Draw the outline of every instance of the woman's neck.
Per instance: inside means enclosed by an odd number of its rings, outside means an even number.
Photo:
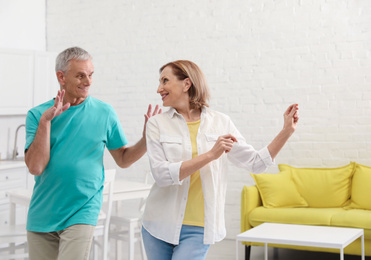
[[[200,120],[201,114],[201,109],[192,109],[188,108],[183,110],[177,109],[177,112],[181,114],[184,118],[186,122],[193,122],[199,120]]]

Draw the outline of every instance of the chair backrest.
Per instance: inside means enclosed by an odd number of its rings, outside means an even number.
[[[147,184],[153,184],[154,182],[154,181],[151,171],[149,171],[145,176],[145,178],[144,183]],[[139,211],[142,215],[144,213],[145,205],[147,200],[147,196],[146,198],[142,198],[139,204]]]
[[[103,193],[103,202],[101,210],[99,214],[98,221],[97,225],[95,229],[94,236],[103,236],[102,251],[103,255],[102,259],[106,260],[108,255],[108,236],[112,210],[113,199],[114,179],[115,181],[116,169],[105,170],[105,177]]]
[[[105,170],[105,174],[104,189],[108,191],[110,190],[107,190],[111,188],[107,187],[112,184],[113,184],[114,180],[115,180],[116,170],[117,169],[107,169],[109,170]]]
[[[108,226],[112,210],[113,193],[115,176],[116,174],[116,169],[108,169],[110,170],[105,170],[105,177],[103,193],[103,203],[99,217],[99,219],[105,219],[104,224],[105,225],[106,225],[106,221],[108,221]]]

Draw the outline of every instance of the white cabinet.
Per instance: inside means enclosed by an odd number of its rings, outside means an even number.
[[[7,225],[9,222],[9,199],[6,191],[21,189],[26,189],[30,188],[29,180],[27,175],[30,175],[28,171],[24,162],[14,162],[6,161],[4,162],[0,161],[0,229],[3,225]],[[17,223],[25,223],[26,219],[26,209],[21,207],[18,209],[17,207]]]
[[[54,97],[59,87],[54,70],[55,59],[57,54],[49,52],[31,51],[18,50],[0,49],[0,115],[25,115],[29,109]]]
[[[35,106],[45,102],[56,96],[57,92],[60,88],[56,77],[55,66],[55,60],[58,53],[42,52],[37,52],[34,56],[34,85],[33,92],[34,90],[33,101],[33,106]]]
[[[33,105],[33,54],[28,52],[12,52],[10,51],[6,52],[0,51],[0,58],[0,114],[23,114]]]

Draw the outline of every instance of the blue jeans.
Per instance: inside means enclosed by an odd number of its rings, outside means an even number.
[[[142,226],[142,235],[145,249],[148,259],[149,260],[203,260],[205,259],[210,246],[209,244],[203,244],[204,232],[204,228],[196,226],[183,225],[180,234],[179,245],[170,244],[162,240],[158,239],[154,237]]]

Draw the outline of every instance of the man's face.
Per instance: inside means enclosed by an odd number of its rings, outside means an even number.
[[[69,67],[66,73],[62,73],[61,77],[59,77],[59,81],[63,89],[65,89],[65,100],[70,102],[74,102],[80,100],[81,102],[87,98],[89,94],[89,90],[92,82],[92,77],[94,70],[93,64],[92,64],[91,60],[69,60]]]

